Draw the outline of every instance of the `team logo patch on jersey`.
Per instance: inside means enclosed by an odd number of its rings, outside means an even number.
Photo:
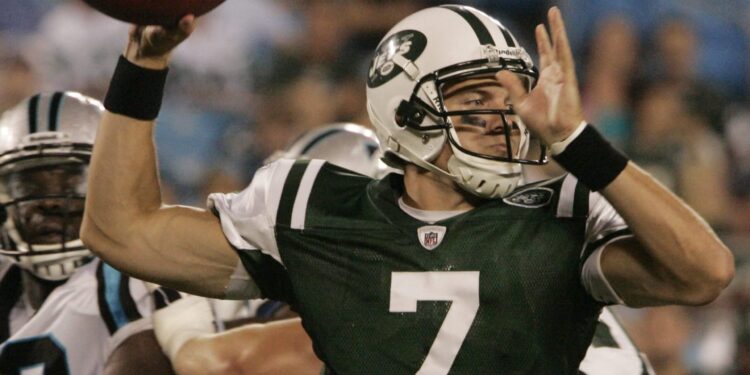
[[[426,36],[421,32],[414,30],[404,30],[396,33],[381,43],[377,50],[368,72],[368,78],[367,83],[368,87],[373,88],[377,87],[389,81],[403,71],[403,65],[410,62],[412,63],[421,55],[425,48],[427,43]]]
[[[422,246],[427,250],[431,250],[439,246],[443,239],[446,232],[446,227],[440,226],[422,226],[417,231],[419,240]]]
[[[552,189],[544,187],[536,187],[538,188],[533,188],[519,192],[509,197],[503,199],[504,202],[510,205],[526,208],[537,208],[545,206],[549,204],[554,193]]]

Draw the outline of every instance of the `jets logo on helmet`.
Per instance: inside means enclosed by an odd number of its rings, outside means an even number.
[[[0,119],[0,176],[0,206],[5,213],[2,223],[2,240],[0,254],[41,278],[51,280],[59,280],[67,277],[91,256],[78,237],[78,233],[85,195],[87,169],[92,150],[97,127],[104,108],[98,101],[74,92],[57,92],[39,94],[29,98],[4,113]]]
[[[418,58],[424,50],[426,45],[426,37],[421,32],[414,30],[405,30],[396,33],[381,43],[371,64],[367,83],[369,87],[377,87],[385,83],[392,78],[404,71],[411,75],[416,75],[418,72],[412,62]]]
[[[507,70],[517,75],[530,91],[539,75],[529,56],[512,35],[500,22],[482,12],[467,6],[447,5],[425,9],[404,19],[388,33],[378,47],[372,62],[367,88],[367,100],[368,112],[385,153],[384,158],[392,167],[401,168],[404,162],[411,163],[435,173],[450,177],[463,189],[481,197],[489,198],[504,197],[513,191],[521,179],[521,164],[546,164],[545,147],[530,147],[531,135],[510,106],[489,108],[478,110],[452,110],[446,106],[445,89],[468,80],[491,80],[498,71]],[[469,147],[461,142],[452,119],[470,117],[493,117],[501,126],[505,135],[514,134],[513,143],[507,136],[502,154],[491,155]],[[453,152],[446,168],[438,167],[433,163],[447,143]],[[541,150],[530,156],[530,150]],[[399,55],[399,48],[406,52]]]

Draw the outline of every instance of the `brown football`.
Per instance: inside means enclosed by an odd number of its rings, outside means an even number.
[[[111,17],[130,23],[145,25],[156,25],[171,26],[176,25],[177,21],[187,14],[192,14],[197,17],[206,13],[221,4],[225,0],[83,0],[88,4],[95,9]]]

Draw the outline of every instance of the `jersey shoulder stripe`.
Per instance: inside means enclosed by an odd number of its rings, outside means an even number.
[[[118,330],[129,323],[142,318],[130,291],[130,278],[107,264],[100,261],[96,271],[98,304],[100,313],[110,333],[113,334]]]
[[[302,230],[311,226],[325,225],[318,219],[353,215],[348,204],[341,204],[353,195],[362,196],[366,195],[365,187],[372,179],[318,159],[310,160],[297,160],[292,167],[284,183],[283,190],[276,215],[276,226],[298,230]]]
[[[305,172],[309,164],[309,160],[297,160],[294,163],[288,173],[284,182],[276,216],[276,224],[287,227],[291,226],[292,214],[294,207],[295,199]]]
[[[314,159],[312,160],[296,160],[292,166],[285,180],[277,213],[277,224],[285,227],[289,227],[293,229],[304,229],[305,225],[306,215],[311,192],[319,171],[325,163],[323,160]]]
[[[560,194],[557,206],[557,217],[565,218],[580,217],[587,217],[589,209],[589,189],[579,182],[573,175],[568,173],[562,178],[562,185],[560,189]]]
[[[21,279],[21,268],[9,264],[0,276],[0,302],[0,319],[3,319],[0,323],[0,342],[3,342],[10,337],[10,315],[11,311],[21,296],[22,292]]]

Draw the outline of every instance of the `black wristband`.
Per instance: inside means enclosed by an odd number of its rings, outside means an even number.
[[[108,91],[104,101],[104,107],[110,112],[141,120],[151,121],[156,118],[160,110],[168,69],[157,70],[144,68],[130,62],[124,56],[120,56],[117,66],[112,77]]]
[[[598,191],[610,184],[624,169],[628,162],[628,158],[614,147],[591,125],[586,125],[583,131],[567,146],[563,152],[553,157],[559,164],[576,177],[592,191]]]

